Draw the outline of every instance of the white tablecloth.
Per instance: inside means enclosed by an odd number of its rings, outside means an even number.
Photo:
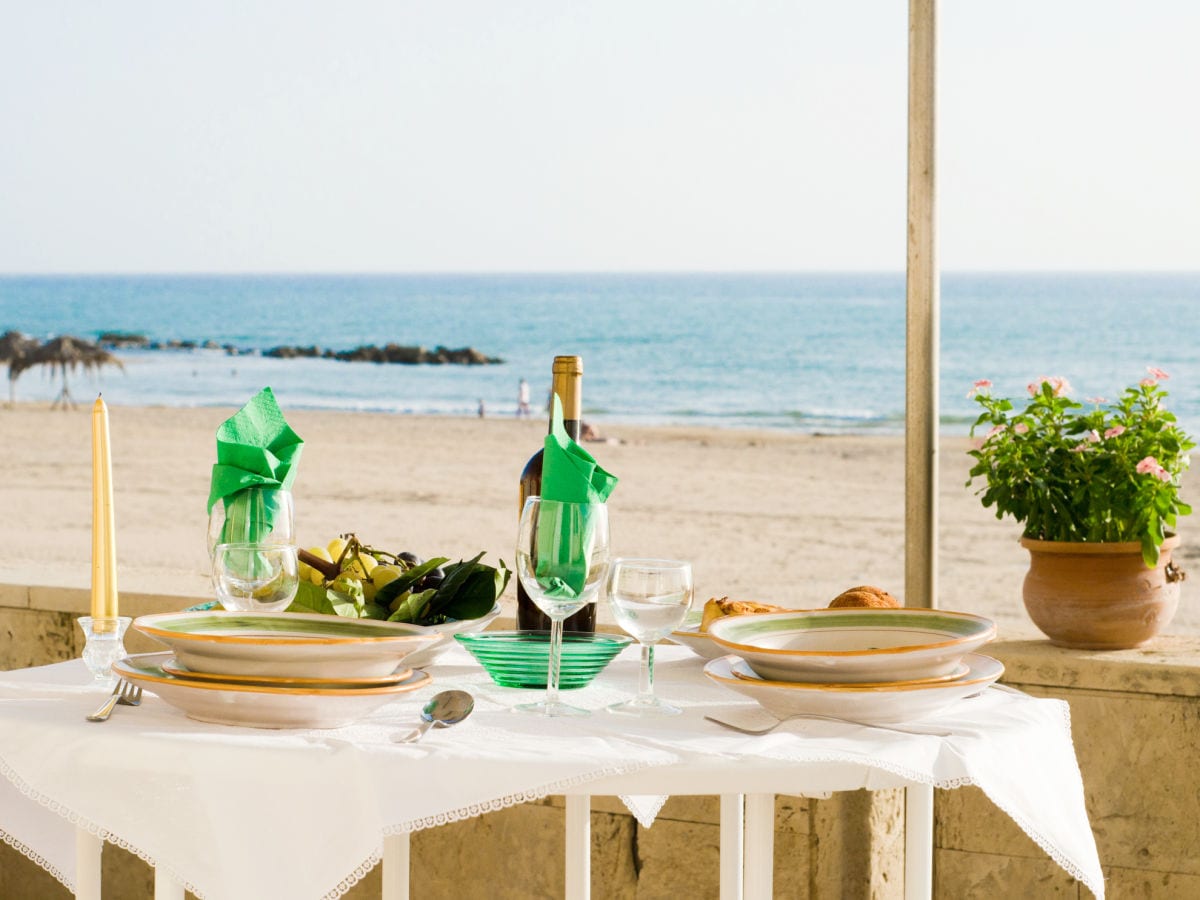
[[[658,767],[664,789],[713,794],[704,774],[718,768],[771,778],[774,792],[819,795],[837,790],[891,786],[906,780],[946,788],[975,783],[1062,867],[1102,898],[1103,878],[1087,814],[1065,703],[990,690],[912,726],[952,734],[916,736],[829,722],[794,719],[767,736],[744,737],[703,720],[704,712],[744,710],[754,704],[703,678],[701,661],[682,648],[660,647],[657,671],[659,693],[686,708],[684,716],[646,722],[599,712],[589,718],[548,720],[512,712],[508,707],[537,693],[497,688],[457,647],[433,670],[434,684],[385,706],[365,721],[335,730],[273,731],[196,723],[149,693],[138,709],[119,707],[105,725],[83,720],[103,697],[90,688],[81,661],[0,674],[0,835],[69,886],[74,886],[74,826],[81,825],[164,869],[198,896],[219,900],[272,896],[327,898],[342,894],[378,862],[384,835],[426,828],[572,789],[592,781]],[[391,735],[410,729],[429,694],[450,687],[466,688],[478,698],[473,716],[453,729],[433,729],[416,746],[392,743]],[[563,694],[577,704],[597,710],[636,691],[637,652],[624,652],[591,687]],[[643,824],[651,824],[662,797],[624,798]]]

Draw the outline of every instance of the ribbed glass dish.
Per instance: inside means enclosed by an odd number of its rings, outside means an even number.
[[[454,636],[484,668],[496,684],[506,687],[523,688],[545,688],[549,661],[549,632],[517,631],[491,631],[472,634],[458,634]],[[628,636],[598,633],[588,634],[564,632],[559,688],[563,690],[582,688],[592,681],[632,639]]]

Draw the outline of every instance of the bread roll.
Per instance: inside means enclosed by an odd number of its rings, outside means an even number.
[[[900,608],[901,604],[896,598],[886,591],[880,588],[872,586],[857,586],[843,592],[829,604],[829,608],[853,608],[857,607],[876,608]]]

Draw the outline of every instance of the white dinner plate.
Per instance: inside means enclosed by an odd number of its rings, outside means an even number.
[[[412,668],[407,664],[402,668],[386,676],[331,679],[299,677],[280,677],[264,675],[249,676],[202,672],[195,672],[180,664],[172,654],[159,665],[165,673],[186,680],[233,684],[254,684],[266,686],[306,687],[381,687],[403,682],[411,676]]]
[[[444,636],[422,627],[320,614],[209,611],[173,613],[143,616],[134,621],[133,628],[169,646],[180,664],[191,671],[244,677],[265,676],[284,678],[300,677],[327,681],[348,678],[384,677],[408,665],[407,657],[443,640]]]
[[[432,681],[428,674],[417,670],[398,684],[379,687],[290,687],[206,682],[174,676],[161,668],[172,655],[168,652],[129,656],[113,665],[113,672],[119,677],[142,686],[190,717],[201,721],[258,728],[333,728],[352,723],[401,695],[419,689]]]
[[[754,700],[778,718],[804,714],[836,717],[867,723],[888,724],[916,720],[942,710],[956,701],[979,693],[1002,676],[1005,667],[998,660],[979,654],[971,654],[963,658],[969,669],[961,678],[935,683],[901,685],[823,684],[767,681],[756,675],[745,660],[735,656],[724,656],[705,664],[704,673],[708,678]]]
[[[937,609],[909,608],[888,609],[832,608],[724,617],[713,622],[708,630],[715,644],[740,657],[762,678],[779,681],[838,683],[912,681],[946,675],[959,668],[962,658],[994,638],[997,629],[991,620],[971,614]]]

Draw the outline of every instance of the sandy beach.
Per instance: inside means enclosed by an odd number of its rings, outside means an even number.
[[[903,442],[899,437],[801,436],[771,432],[611,425],[604,430],[613,442],[588,446],[621,480],[610,502],[614,554],[683,557],[695,565],[697,597],[728,595],[802,608],[821,607],[847,586],[870,583],[903,595]],[[429,556],[469,557],[481,550],[511,562],[517,515],[517,476],[544,434],[545,422],[414,417],[398,415],[287,411],[289,421],[306,442],[295,490],[298,539],[303,545],[323,544],[341,532],[355,531],[367,544]],[[192,598],[208,596],[205,506],[217,426],[234,410],[119,407],[110,409],[120,589]],[[68,413],[30,404],[0,410],[0,511],[0,583],[85,588],[90,578],[91,481],[90,403]],[[1004,638],[1037,634],[1019,599],[1027,556],[1017,543],[1017,525],[996,520],[966,487],[968,439],[955,437],[942,442],[940,470],[941,532],[938,606],[994,617]],[[1194,579],[1186,581],[1171,633],[1200,634]],[[1186,525],[1179,561],[1194,572],[1200,555]]]

